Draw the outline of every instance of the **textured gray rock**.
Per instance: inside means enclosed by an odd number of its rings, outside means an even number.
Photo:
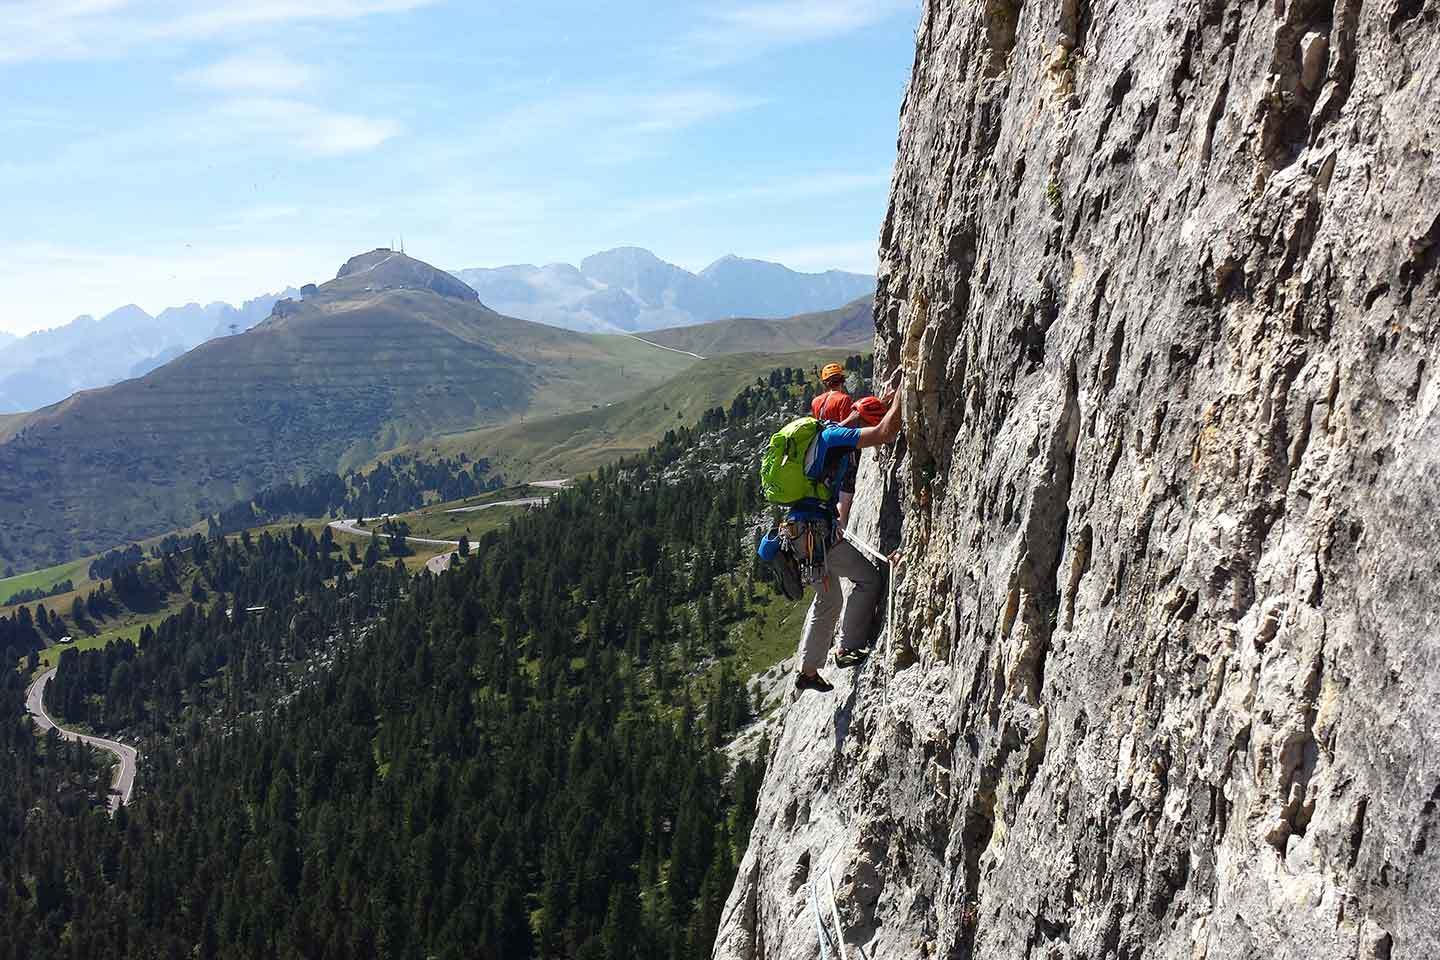
[[[1440,512],[1440,385],[1435,376],[1440,301],[1440,9],[1435,0],[1156,4],[990,1],[926,4],[904,108],[877,295],[877,369],[910,368],[902,445],[862,465],[858,529],[906,553],[885,651],[826,696],[808,695],[789,707],[775,741],[756,826],[717,940],[715,957],[775,960],[818,956],[806,885],[811,869],[831,871],[851,957],[1428,958],[1440,956],[1440,707]]]

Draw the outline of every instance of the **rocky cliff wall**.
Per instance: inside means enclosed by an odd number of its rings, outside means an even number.
[[[1440,956],[1440,492],[1440,383],[1435,377],[1440,301],[1440,7],[1438,0],[1304,2],[991,0],[925,4],[902,119],[877,299],[877,370],[910,367],[905,437],[893,452],[865,456],[857,517],[861,530],[906,554],[881,657],[786,708],[751,841],[714,950],[718,959],[818,957],[809,880],[834,878],[850,958],[1431,958]]]

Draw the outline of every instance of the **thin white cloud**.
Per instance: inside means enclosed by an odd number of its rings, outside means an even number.
[[[480,141],[503,151],[558,135],[572,142],[592,145],[599,141],[651,136],[673,132],[729,114],[759,106],[766,101],[711,89],[679,89],[663,92],[642,92],[603,90],[585,90],[548,97],[507,110],[482,124]]]
[[[96,157],[104,157],[106,174],[122,178],[142,175],[172,165],[182,168],[213,160],[236,163],[259,157],[307,155],[324,158],[372,150],[402,133],[402,125],[392,118],[336,110],[295,98],[257,95],[232,97],[182,112],[159,112],[98,133],[84,132],[39,154],[12,158],[0,155],[0,190],[26,190],[69,177],[91,177],[95,173]]]
[[[235,125],[232,135],[246,131],[255,131],[296,144],[311,155],[330,156],[367,151],[375,148],[400,133],[399,123],[388,119],[328,110],[302,101],[282,98],[248,97],[225,101],[219,108],[221,115]]]
[[[766,99],[707,88],[680,87],[662,91],[604,88],[572,90],[522,102],[489,115],[477,117],[472,125],[457,130],[450,140],[423,144],[406,158],[419,174],[488,159],[502,163],[551,144],[555,145],[544,153],[565,157],[568,165],[621,164],[660,152],[667,137],[691,127],[763,105]]]
[[[832,38],[869,26],[913,6],[915,0],[783,0],[779,2],[748,3],[737,5],[716,4],[703,13],[701,23],[678,40],[668,51],[677,62],[701,69],[707,69],[752,58],[779,48]]]
[[[402,13],[432,4],[438,0],[207,0],[201,4],[190,0],[9,0],[0,4],[0,62],[111,57],[124,54],[138,46],[157,41],[214,39],[240,30],[296,22],[338,21],[390,13]]]
[[[438,0],[222,0],[201,4],[188,3],[178,2],[159,4],[185,11],[180,15],[152,25],[150,35],[157,38],[200,38],[216,36],[238,28],[273,25],[286,22],[343,20],[390,13],[402,13],[433,4]]]
[[[215,225],[213,230],[228,232],[247,232],[259,228],[270,227],[276,224],[294,220],[300,216],[302,212],[299,206],[281,204],[263,204],[238,210],[227,219]]]
[[[881,19],[902,8],[906,5],[892,0],[789,0],[789,2],[748,4],[735,7],[716,7],[708,16],[716,25],[715,29],[746,33],[748,37],[775,40],[806,40],[836,35],[862,27]]]
[[[200,69],[184,73],[181,78],[182,82],[225,92],[290,93],[306,89],[313,84],[316,75],[312,67],[274,53],[251,53],[231,56]]]
[[[824,172],[805,176],[796,176],[743,186],[711,189],[649,199],[629,207],[625,220],[638,220],[704,207],[805,202],[827,197],[854,193],[883,191],[889,183],[889,172]]]

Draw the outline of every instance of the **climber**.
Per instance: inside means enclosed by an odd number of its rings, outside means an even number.
[[[831,362],[822,368],[820,378],[824,391],[812,399],[811,412],[815,418],[839,424],[851,415],[853,403],[848,390],[844,368],[838,363]]]
[[[849,394],[845,372],[840,364],[831,362],[821,370],[821,380],[826,391],[812,398],[811,413],[816,419],[846,427],[851,427],[862,423],[872,426],[878,423],[885,410],[885,404],[873,397],[865,397],[857,402]],[[842,535],[847,523],[854,492],[855,475],[858,469],[858,453],[852,450],[850,459],[837,500],[837,526]]]
[[[795,505],[787,515],[787,521],[821,526],[826,576],[815,584],[815,596],[805,618],[799,650],[801,665],[795,683],[797,693],[812,689],[827,693],[834,687],[817,672],[826,657],[829,639],[840,620],[838,666],[852,666],[864,660],[870,622],[880,594],[880,573],[870,559],[843,538],[833,493],[831,502],[817,505],[812,501]],[[823,424],[806,456],[806,474],[830,492],[846,489],[846,474],[854,474],[853,455],[860,449],[888,444],[897,437],[900,427],[900,404],[894,401],[902,372],[897,369],[881,398],[866,398],[846,416],[865,424],[861,427]],[[847,602],[839,581],[841,577],[853,583]]]

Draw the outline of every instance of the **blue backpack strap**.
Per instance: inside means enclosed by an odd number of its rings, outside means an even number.
[[[833,503],[814,498],[807,498],[792,505],[786,515],[786,519],[795,521],[832,520],[836,517]]]

